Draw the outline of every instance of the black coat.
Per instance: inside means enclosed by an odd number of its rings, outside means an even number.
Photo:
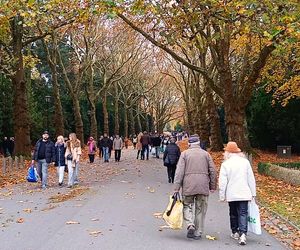
[[[55,155],[56,159],[55,162],[55,166],[63,166],[67,165],[65,163],[65,152],[66,148],[64,144],[56,144],[55,147]]]
[[[111,148],[113,143],[112,142],[110,139],[111,138],[105,137],[101,139],[99,145],[100,143],[101,147],[106,147]]]
[[[169,164],[164,164],[165,166],[168,165],[176,165],[179,159],[181,152],[180,153],[180,149],[175,143],[172,143],[168,144],[164,152],[163,161],[164,161],[164,163],[167,156],[169,160]]]
[[[56,158],[55,149],[54,143],[50,140],[49,139],[46,143],[45,158],[47,163],[55,162]],[[32,159],[37,161],[38,159],[38,153],[42,139],[41,139],[39,140],[38,140],[35,146],[34,154]]]
[[[154,147],[157,147],[161,145],[161,138],[157,136],[155,136],[151,138],[151,142]]]

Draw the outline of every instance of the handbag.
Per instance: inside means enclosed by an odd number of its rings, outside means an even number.
[[[38,180],[38,176],[36,168],[35,169],[34,165],[31,165],[28,170],[28,173],[27,178],[26,178],[28,182],[37,182]]]
[[[169,203],[166,210],[163,215],[163,218],[169,227],[173,229],[182,229],[183,221],[183,205],[182,201],[178,192],[175,192],[172,197],[171,195],[170,198]]]
[[[164,160],[164,166],[169,166],[171,162],[170,161],[168,153]]]
[[[68,154],[67,156],[67,160],[72,161],[73,157],[72,158],[72,154]]]
[[[259,209],[254,199],[248,202],[248,214],[247,218],[248,224],[248,231],[258,235],[261,235],[261,225],[260,218]]]

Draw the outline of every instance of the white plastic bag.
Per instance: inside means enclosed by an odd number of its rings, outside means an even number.
[[[248,223],[248,231],[258,235],[261,235],[261,225],[260,218],[259,209],[255,201],[256,200],[253,200],[248,202],[248,215],[247,219]]]

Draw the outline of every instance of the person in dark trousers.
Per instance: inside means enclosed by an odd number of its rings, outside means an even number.
[[[108,137],[106,133],[104,133],[104,135],[101,141],[100,140],[101,147],[102,145],[103,154],[104,162],[109,162],[109,153],[110,149],[112,146],[112,142],[109,137]]]
[[[103,136],[101,135],[98,141],[97,146],[99,150],[99,157],[100,159],[103,158],[103,154],[104,156],[103,151],[103,147],[102,142]]]
[[[176,170],[176,166],[181,154],[180,149],[176,143],[175,144],[176,140],[174,136],[170,139],[170,143],[167,146],[165,151],[164,152],[163,158],[164,166],[168,167],[167,168],[168,178],[168,182],[170,183],[174,183],[174,179]]]
[[[121,151],[123,147],[123,142],[122,137],[121,139],[119,135],[116,135],[116,137],[113,142],[113,149],[115,152],[115,161],[118,162],[120,161],[121,155]]]
[[[14,155],[14,151],[15,145],[14,137],[10,137],[10,139],[8,141],[8,150],[11,157]]]
[[[152,138],[151,136],[151,141],[152,147],[156,148],[155,149],[155,152],[156,158],[159,158],[160,151],[161,139],[160,137],[156,132]]]
[[[96,152],[96,143],[93,137],[91,136],[90,135],[88,142],[87,141],[88,150],[88,154],[90,162],[90,163],[94,163],[94,160]]]
[[[140,140],[140,141],[142,145],[141,160],[144,160],[145,158],[145,152],[147,153],[146,156],[148,157],[145,159],[149,160],[149,145],[151,144],[151,140],[149,135],[147,131],[144,131],[144,132]]]
[[[38,140],[35,146],[35,147],[32,159],[32,164],[34,164],[36,160],[37,164],[37,172],[41,179],[43,189],[46,189],[47,184],[48,170],[48,165],[56,160],[55,147],[53,142],[49,139],[49,135],[48,131],[44,131],[42,135],[42,138]]]
[[[6,157],[10,156],[9,151],[9,142],[7,137],[5,137],[3,138],[2,147],[4,157]]]

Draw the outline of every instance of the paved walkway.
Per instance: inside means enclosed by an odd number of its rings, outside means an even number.
[[[167,205],[169,195],[173,189],[171,184],[166,183],[166,170],[162,165],[162,160],[150,157],[149,161],[134,160],[135,152],[131,150],[125,150],[120,163],[111,162],[107,164],[98,162],[93,166],[82,164],[89,181],[84,181],[80,186],[90,186],[90,190],[83,195],[61,203],[51,204],[48,199],[52,195],[69,191],[65,187],[59,188],[56,184],[42,192],[36,185],[27,183],[14,187],[12,194],[6,189],[0,190],[0,243],[0,250],[58,250],[101,249],[108,250],[127,249],[146,250],[208,249],[257,249],[286,249],[280,243],[265,232],[260,236],[249,234],[247,245],[243,247],[238,245],[236,241],[230,238],[228,210],[227,204],[218,202],[217,192],[210,196],[206,225],[203,239],[198,241],[186,239],[186,230],[175,231],[168,229],[159,229],[164,224],[163,220],[155,217],[154,213],[163,212]],[[117,169],[119,173],[108,180],[99,181],[101,173],[112,172]],[[206,239],[205,235],[215,236],[217,240],[213,241]],[[20,218],[24,218],[23,224],[15,222]],[[69,221],[81,224],[65,224]],[[28,213],[28,207],[32,212]]]

